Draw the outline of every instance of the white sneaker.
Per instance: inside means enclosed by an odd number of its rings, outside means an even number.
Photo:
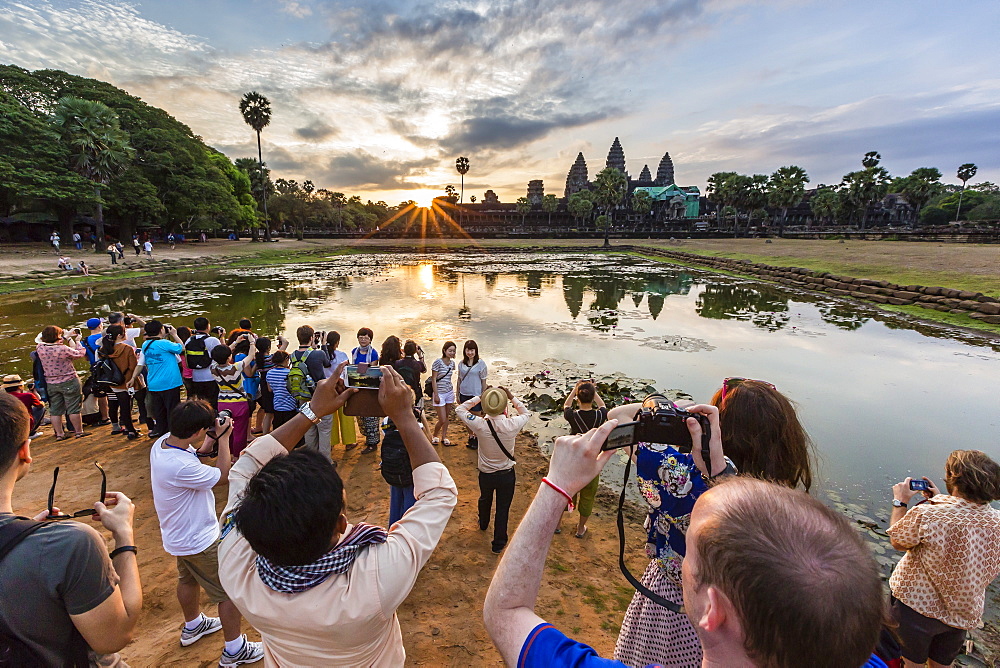
[[[189,646],[205,636],[223,629],[220,619],[216,617],[209,617],[202,615],[202,620],[198,626],[193,630],[188,630],[185,626],[182,630],[181,639],[180,641],[182,646]]]
[[[242,637],[244,641],[243,649],[235,655],[230,654],[224,650],[219,663],[220,668],[230,668],[241,665],[254,663],[259,661],[264,657],[263,642],[252,642],[247,640],[245,634]]]

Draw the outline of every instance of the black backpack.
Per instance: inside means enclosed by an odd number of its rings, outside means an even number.
[[[202,333],[196,333],[191,336],[185,344],[185,357],[188,368],[193,370],[198,369],[206,369],[210,367],[212,361],[205,341],[209,335]]]
[[[4,620],[0,617],[0,668],[45,668],[50,665],[31,647],[14,634]],[[0,562],[26,537],[43,527],[47,523],[34,521],[18,516],[15,520],[0,528]],[[69,654],[60,665],[65,668],[88,668],[90,664],[86,641],[74,626]]]
[[[408,454],[400,433],[390,422],[390,428],[385,431],[381,446],[381,474],[385,481],[392,486],[405,487],[413,485],[412,468]]]
[[[95,383],[100,386],[119,387],[125,384],[126,380],[123,372],[111,358],[101,356],[91,369],[91,373]]]

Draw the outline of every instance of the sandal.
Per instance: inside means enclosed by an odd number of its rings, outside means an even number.
[[[82,438],[88,435],[88,433],[86,432],[78,432],[80,433],[75,433],[75,438]]]
[[[439,445],[440,441],[441,440],[437,437],[433,437],[432,440],[432,445]]]
[[[589,527],[585,526],[583,532],[581,533],[576,533],[574,534],[576,538],[580,539],[584,538],[587,533],[589,529]]]
[[[56,441],[61,441],[69,439],[68,435],[63,434],[65,435],[55,435],[54,437]]]
[[[456,444],[451,443],[450,440],[446,439],[443,440],[443,445],[446,446],[452,446]]]

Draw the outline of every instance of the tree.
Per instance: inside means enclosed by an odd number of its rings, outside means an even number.
[[[919,213],[931,198],[940,192],[942,183],[940,183],[941,173],[937,168],[924,167],[916,169],[907,177],[895,181],[893,190],[903,195],[914,209],[913,223],[917,220]]]
[[[718,172],[711,175],[707,181],[706,195],[707,199],[715,204],[717,209],[717,225],[721,227],[721,216],[722,208],[729,204],[726,200],[726,193],[723,185],[728,178],[738,175],[734,172]]]
[[[96,236],[98,241],[95,253],[102,253],[105,236],[101,189],[125,170],[136,153],[130,144],[128,134],[121,129],[118,117],[113,110],[103,103],[70,96],[60,98],[53,115],[53,122],[60,134],[62,140],[69,148],[71,167],[79,174],[94,183]]]
[[[887,170],[879,166],[880,156],[877,152],[872,151],[865,154],[862,160],[863,170],[852,172],[845,175],[838,189],[841,196],[841,211],[846,213],[850,222],[856,212],[861,212],[861,228],[865,230],[868,208],[886,196],[891,178]]]
[[[464,157],[459,157],[456,161],[456,168],[461,177],[461,186],[460,203],[464,203],[464,175],[469,171],[470,165],[468,158]]]
[[[543,197],[541,205],[542,211],[548,213],[548,225],[551,229],[551,215],[559,208],[559,199],[553,194],[548,194]]]
[[[839,206],[839,198],[836,191],[831,188],[820,188],[809,200],[810,208],[814,218],[819,218],[828,224],[836,214]]]
[[[269,125],[271,117],[270,101],[264,96],[255,91],[251,91],[243,95],[239,107],[246,124],[250,126],[256,133],[258,146],[258,162],[263,172],[264,164],[262,159],[261,136],[262,130]],[[271,241],[269,218],[267,207],[267,193],[265,189],[262,201],[264,214],[265,230],[265,241]]]
[[[445,198],[453,204],[457,202],[459,195],[457,190],[450,184],[445,187]]]
[[[645,220],[648,215],[652,210],[652,199],[647,190],[640,190],[636,189],[633,193],[631,200],[631,207],[634,213],[638,215],[640,224]]]
[[[862,159],[862,165],[865,169],[869,169],[877,167],[881,159],[881,155],[876,151],[868,151]]]
[[[967,181],[974,177],[978,170],[977,166],[972,163],[965,163],[959,167],[957,174],[958,179],[962,181],[962,191],[961,191],[955,219],[957,221],[961,211],[961,202],[966,186]]]
[[[526,197],[521,197],[517,199],[515,204],[517,212],[522,215],[522,228],[524,227],[526,214],[531,211],[532,205]]]
[[[477,200],[477,198],[475,195],[471,195],[470,198],[470,202],[473,204],[475,204]]]
[[[166,210],[159,198],[156,187],[147,179],[140,168],[133,165],[108,184],[106,200],[109,212],[120,221],[119,239],[129,239],[136,231],[138,222],[142,220],[153,220],[165,214]]]
[[[768,182],[767,197],[769,206],[782,208],[781,228],[787,223],[787,212],[789,208],[798,205],[801,201],[805,192],[805,184],[809,182],[809,177],[803,168],[794,165],[780,167],[771,176]]]
[[[570,195],[567,204],[568,211],[573,218],[580,221],[590,217],[594,205],[591,191],[586,190],[582,190]]]
[[[604,214],[610,221],[605,225],[604,246],[610,247],[609,235],[611,212],[613,208],[621,204],[627,187],[627,181],[625,175],[614,167],[607,167],[597,174],[594,182],[596,203],[602,206]]]

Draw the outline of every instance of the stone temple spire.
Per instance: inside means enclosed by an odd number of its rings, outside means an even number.
[[[577,157],[567,176],[565,191],[564,197],[568,198],[571,195],[587,188],[588,182],[588,169],[582,152],[580,152]]]
[[[616,137],[609,151],[606,163],[606,167],[612,167],[618,170],[624,174],[627,174],[626,169],[625,155],[618,137]]]
[[[639,182],[652,182],[652,177],[648,165],[644,165],[639,177]]]
[[[674,166],[669,153],[665,153],[659,164],[656,179],[654,183],[658,186],[669,186],[675,184]]]

